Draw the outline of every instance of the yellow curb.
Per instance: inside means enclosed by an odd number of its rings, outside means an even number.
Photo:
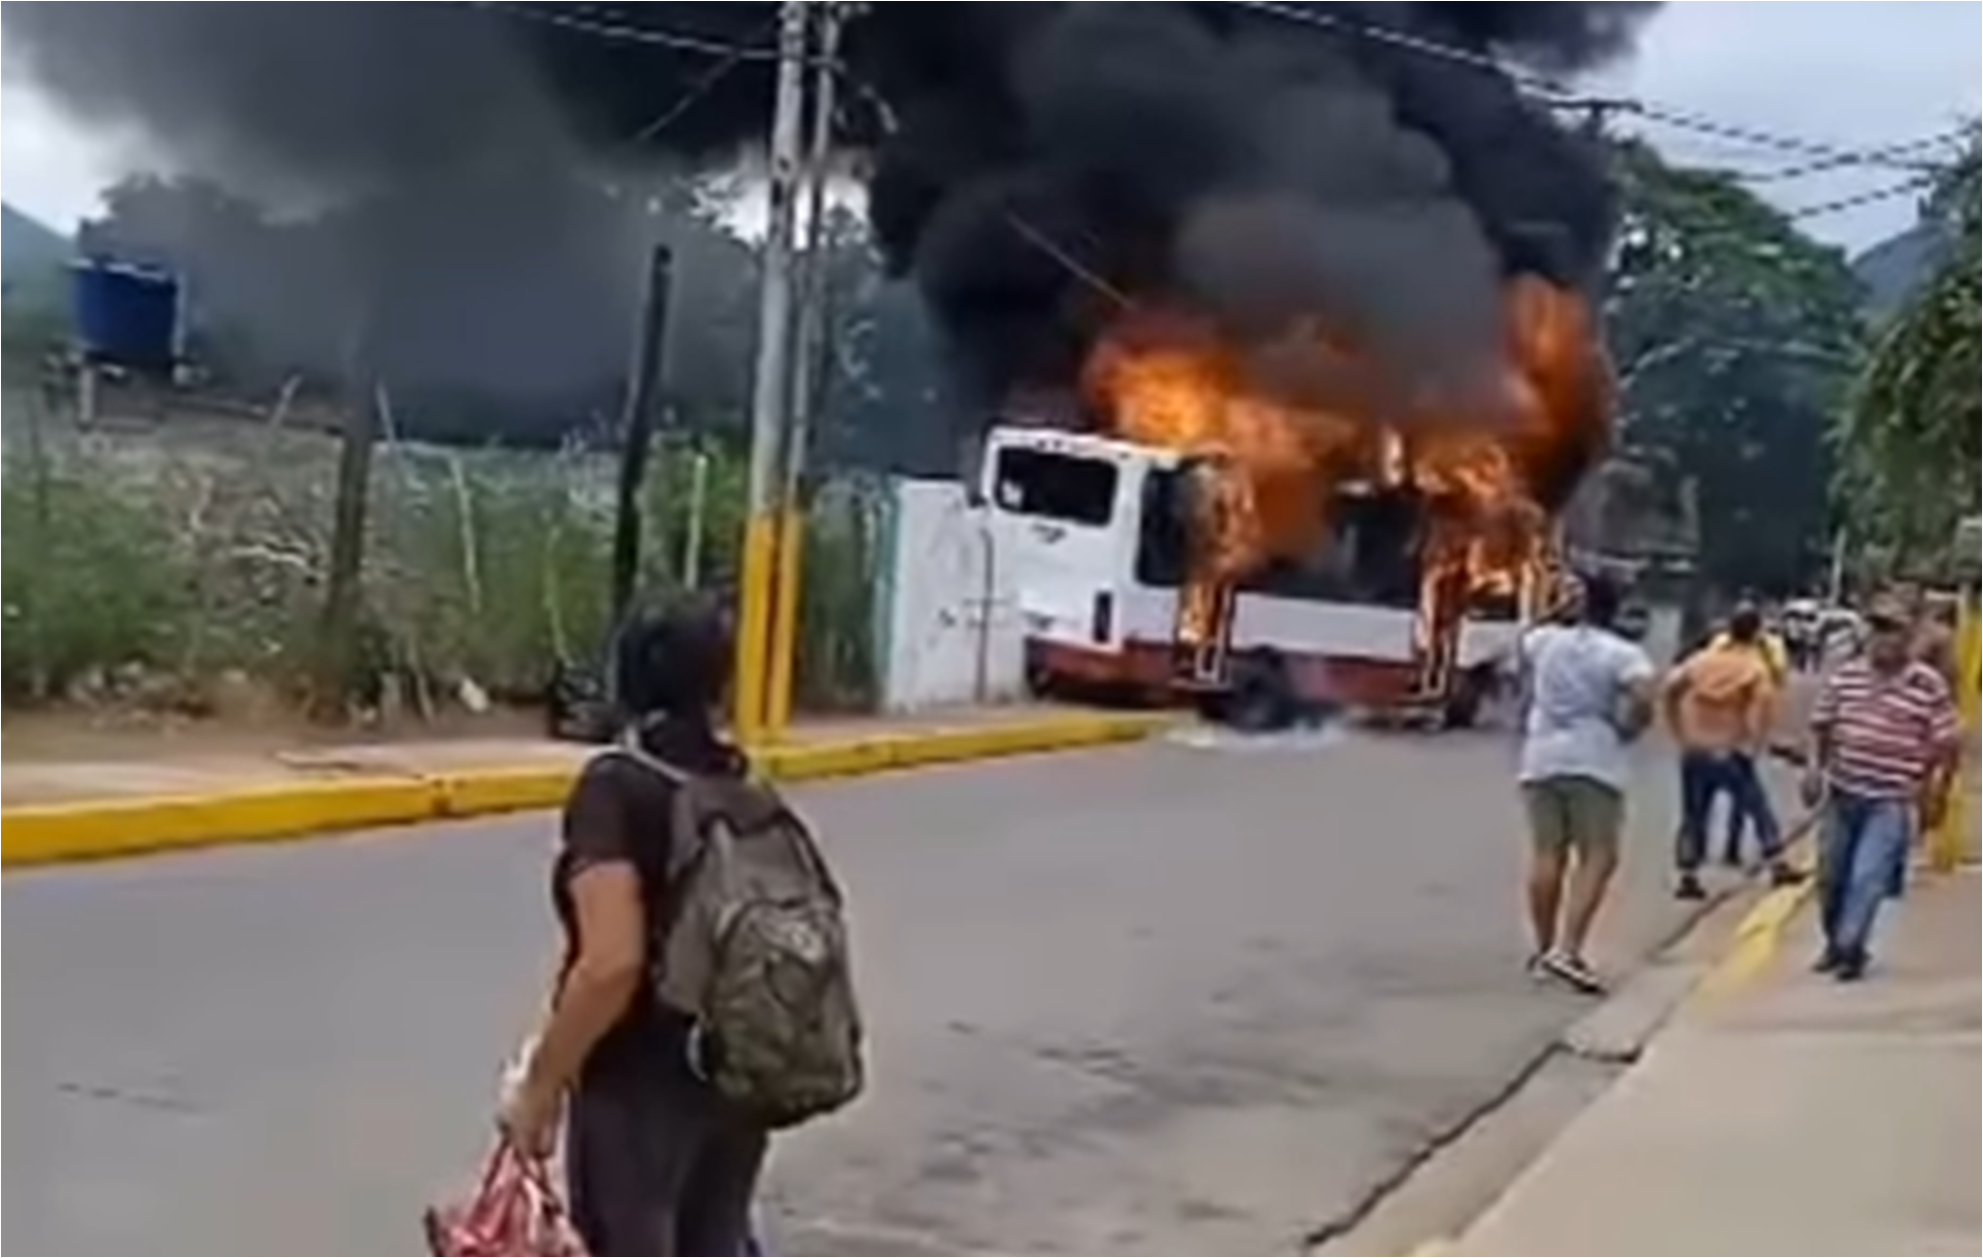
[[[241,843],[294,839],[309,835],[551,808],[561,803],[580,765],[482,770],[411,778],[363,779],[261,787],[218,794],[16,808],[0,813],[0,865],[11,868],[80,862]],[[755,758],[766,773],[781,781],[810,781],[1136,741],[1174,725],[1177,718],[1167,714],[1093,714],[1018,723],[888,734],[835,743],[778,746],[760,752]]]
[[[1714,1003],[1735,994],[1759,978],[1773,962],[1789,925],[1816,889],[1814,861],[1808,840],[1793,844],[1788,854],[1793,866],[1805,874],[1805,880],[1796,886],[1773,889],[1752,905],[1734,931],[1729,946],[1706,975],[1687,996],[1688,1002]],[[1430,1240],[1410,1252],[1413,1256],[1456,1255],[1465,1236],[1458,1237]],[[1495,1197],[1496,1204],[1520,1177]],[[1487,1213],[1485,1209],[1475,1216],[1476,1221]]]
[[[1779,950],[1788,925],[1813,892],[1816,883],[1813,879],[1801,885],[1772,891],[1755,904],[1737,927],[1731,947],[1696,988],[1696,998],[1710,1001],[1723,998],[1754,982],[1770,966]]]
[[[437,782],[421,779],[376,779],[255,788],[218,794],[12,809],[0,815],[0,863],[8,868],[126,857],[169,850],[281,839],[311,832],[360,829],[434,819],[443,815],[443,794]]]

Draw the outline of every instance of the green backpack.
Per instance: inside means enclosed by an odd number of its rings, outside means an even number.
[[[674,783],[674,851],[669,874],[671,913],[658,926],[650,975],[661,1002],[696,1019],[695,1063],[715,1088],[770,1129],[787,1128],[834,1111],[853,1101],[864,1088],[863,1031],[853,983],[843,897],[809,828],[769,785],[744,779],[692,774],[637,750],[629,754]]]

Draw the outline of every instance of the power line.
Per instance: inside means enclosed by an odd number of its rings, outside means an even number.
[[[1813,163],[1829,163],[1834,168],[1854,165],[1877,166],[1907,165],[1893,159],[1900,150],[1927,145],[1934,137],[1899,144],[1859,149],[1725,123],[1707,116],[1641,102],[1626,107],[1634,115],[1654,124],[1755,148],[1769,149],[1811,159]],[[1961,133],[1959,129],[1949,134],[1949,139]]]
[[[1833,200],[1786,211],[1786,217],[1795,221],[1846,211],[1899,198],[1911,194],[1925,193],[1935,185],[1935,178],[1918,176],[1904,182]]]
[[[1969,129],[1964,127],[1898,144],[1809,160],[1775,170],[1740,172],[1732,172],[1736,178],[1747,184],[1779,183],[1856,166],[1875,165],[1928,172],[1936,167],[1929,150],[1959,142]]]
[[[1906,159],[1908,151],[1959,138],[1973,129],[1962,126],[1942,135],[1898,144],[1857,149],[1832,143],[1724,122],[1706,115],[1635,97],[1602,102],[1609,109],[1657,125],[1754,147],[1773,150],[1812,159],[1786,170],[1743,177],[1761,182],[1791,179],[1856,165],[1919,169],[1927,163],[1921,159]],[[1593,103],[1577,98],[1563,82],[1511,63],[1493,53],[1458,46],[1337,13],[1312,10],[1278,0],[1231,0],[1234,6],[1316,29],[1335,31],[1461,65],[1496,72],[1551,105],[1574,107]],[[727,58],[730,63],[711,76],[719,81],[740,60],[774,60],[777,52],[768,46],[734,43],[632,23],[617,17],[591,16],[600,6],[579,4],[562,6],[564,11],[497,0],[464,0],[477,7],[610,40],[639,43]],[[856,89],[872,101],[878,98],[871,84],[855,77]],[[690,90],[696,97],[709,88],[699,86]]]
[[[756,59],[775,60],[778,54],[775,48],[744,45],[642,25],[636,25],[620,19],[607,19],[584,16],[594,6],[568,5],[562,7],[581,11],[572,13],[531,5],[485,0],[461,0],[465,4],[508,16],[566,29],[612,41],[637,43],[740,60]]]
[[[1237,6],[1314,28],[1338,31],[1473,68],[1493,71],[1557,107],[1602,108],[1681,130],[1804,156],[1810,160],[1780,171],[1740,177],[1746,181],[1769,182],[1853,166],[1884,165],[1920,169],[1926,164],[1899,161],[1904,153],[1962,139],[1974,130],[1966,124],[1941,134],[1891,145],[1856,149],[1721,122],[1710,117],[1633,98],[1598,100],[1576,98],[1558,81],[1512,66],[1493,54],[1459,47],[1338,14],[1304,9],[1276,0],[1231,0]],[[607,39],[647,44],[721,57],[720,63],[688,89],[683,98],[639,133],[632,142],[645,143],[673,123],[742,61],[777,59],[775,48],[721,41],[656,28],[491,0],[464,0],[478,7]],[[1785,212],[1792,221],[1817,217],[1879,203],[1928,189],[1934,180],[1925,173],[1894,185]],[[1005,215],[1017,233],[1084,282],[1118,302],[1127,298],[1009,208]],[[882,104],[878,89],[841,59],[831,65],[861,96]],[[594,6],[571,5],[582,13]]]
[[[1230,0],[1234,7],[1258,12],[1307,26],[1350,34],[1458,64],[1494,71],[1507,77],[1516,84],[1551,98],[1567,96],[1568,90],[1564,84],[1547,76],[1513,66],[1493,54],[1451,45],[1372,22],[1355,20],[1341,14],[1311,10],[1277,0]]]
[[[749,58],[750,46],[739,45],[714,63],[708,71],[688,87],[673,105],[643,127],[628,140],[629,147],[638,147],[648,144],[684,116],[698,103],[710,94],[728,75]],[[762,29],[767,34],[775,30],[777,24],[775,18]]]
[[[1561,82],[1510,63],[1491,53],[1457,46],[1335,13],[1316,11],[1278,0],[1232,0],[1233,5],[1311,27],[1347,33],[1460,65],[1493,70],[1552,104],[1571,107],[1598,103],[1579,100]],[[1749,145],[1847,165],[1893,164],[1866,155],[1883,150],[1854,150],[1840,145],[1722,122],[1708,116],[1636,98],[1601,102],[1608,108],[1659,125]]]

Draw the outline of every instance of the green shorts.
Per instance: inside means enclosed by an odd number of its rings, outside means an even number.
[[[1620,841],[1624,818],[1624,795],[1616,788],[1590,778],[1564,777],[1524,783],[1522,787],[1533,842],[1539,852],[1555,855],[1615,853]]]

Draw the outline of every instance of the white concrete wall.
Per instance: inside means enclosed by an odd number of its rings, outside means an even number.
[[[884,711],[908,712],[952,705],[1010,702],[1024,697],[1023,627],[1015,585],[1003,569],[981,511],[971,505],[959,481],[898,479],[890,487],[882,585],[877,594],[881,655],[881,700]]]

